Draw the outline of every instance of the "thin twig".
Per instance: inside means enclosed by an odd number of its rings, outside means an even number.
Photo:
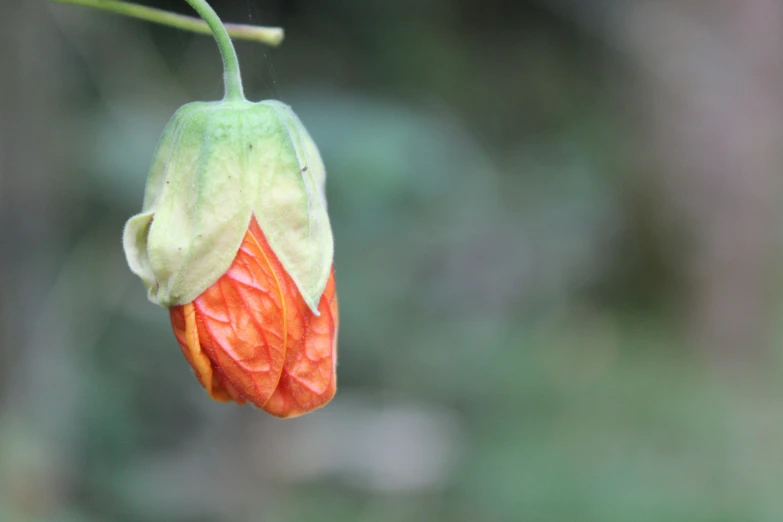
[[[119,0],[48,0],[58,3],[90,7],[169,26],[180,29],[207,35],[211,34],[209,27],[204,21],[198,18],[173,13],[159,9],[143,6]],[[283,28],[226,23],[225,27],[232,38],[257,41],[272,46],[277,46],[282,42],[284,35]]]

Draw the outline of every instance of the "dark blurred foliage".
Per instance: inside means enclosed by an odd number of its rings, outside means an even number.
[[[251,408],[212,403],[198,384],[175,343],[165,311],[147,302],[142,286],[126,267],[119,240],[124,221],[140,208],[146,172],[159,134],[178,105],[222,96],[219,54],[212,40],[99,12],[37,0],[4,0],[0,13],[0,522],[290,521],[769,522],[783,520],[783,395],[779,345],[779,186],[781,133],[781,7],[776,0],[667,2],[650,1],[372,0],[216,0],[213,5],[225,21],[284,26],[287,38],[280,49],[237,43],[250,99],[278,98],[292,105],[313,135],[326,161],[341,311],[339,393],[327,408],[296,420],[279,421]],[[145,4],[189,14],[185,2],[145,0]]]

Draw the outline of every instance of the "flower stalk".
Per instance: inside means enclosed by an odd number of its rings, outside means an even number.
[[[229,101],[244,101],[245,99],[242,85],[242,81],[238,57],[230,37],[225,27],[216,13],[206,0],[186,0],[189,5],[198,13],[207,24],[212,32],[220,51],[223,63],[224,73],[224,81],[225,91],[224,100]]]

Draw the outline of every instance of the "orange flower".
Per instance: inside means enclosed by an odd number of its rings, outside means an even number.
[[[222,401],[250,402],[279,418],[297,416],[326,404],[335,394],[337,314],[333,269],[333,238],[326,205],[325,188],[326,172],[316,145],[290,107],[273,100],[254,103],[245,100],[186,104],[177,111],[164,132],[148,176],[142,212],[128,219],[122,238],[129,267],[145,283],[150,301],[169,309],[174,332],[182,349],[200,381],[212,398]]]
[[[170,308],[170,317],[175,335],[185,356],[202,384],[213,399],[220,401],[250,402],[277,417],[295,417],[329,403],[336,391],[336,340],[338,324],[338,308],[333,269],[319,303],[317,316],[309,309],[292,279],[283,268],[253,217],[238,252],[228,271],[215,283],[190,303]]]
[[[223,57],[225,94],[221,101],[187,103],[176,111],[163,132],[148,175],[141,212],[128,219],[123,232],[123,247],[130,270],[142,280],[150,301],[169,309],[173,330],[183,352],[208,394],[217,401],[249,402],[278,417],[294,417],[325,405],[336,392],[336,339],[338,323],[333,264],[334,246],[325,193],[326,171],[317,146],[291,107],[275,99],[252,103],[245,98],[236,53],[224,26],[205,0],[187,0],[211,28]]]

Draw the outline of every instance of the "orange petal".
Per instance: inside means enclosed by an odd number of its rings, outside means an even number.
[[[297,416],[326,404],[336,393],[336,339],[338,320],[338,311],[333,269],[319,304],[320,316],[315,316],[303,300],[296,286],[275,255],[254,217],[230,269],[214,284],[189,304],[171,309],[172,325],[183,352],[210,395],[217,400],[235,400],[241,404],[246,400],[279,417]]]
[[[286,298],[287,355],[280,382],[274,394],[264,407],[265,411],[279,417],[294,417],[322,406],[329,402],[336,392],[336,342],[338,319],[338,306],[335,289],[334,270],[332,269],[324,292],[319,303],[319,316],[315,316],[305,302],[294,282],[278,263],[275,268],[280,267],[280,278]],[[269,251],[268,255],[277,261],[265,240],[261,229],[253,219],[249,230],[253,235],[262,239],[258,242]]]
[[[175,335],[186,358],[194,370],[198,379],[214,400],[224,402],[232,399],[220,382],[214,378],[211,362],[201,348],[196,321],[196,315],[192,302],[182,306],[172,307],[170,311],[170,317]]]
[[[198,328],[204,350],[220,373],[220,377],[229,383],[241,397],[261,407],[269,400],[279,381],[283,368],[286,351],[285,298],[273,262],[249,230],[230,268],[219,280],[193,301],[199,319]]]
[[[314,316],[297,291],[294,306],[287,308],[289,329],[288,334],[288,348],[286,360],[280,382],[272,397],[263,408],[266,412],[279,417],[294,417],[311,411],[328,403],[336,393],[336,367],[337,349],[336,345],[338,318],[338,304],[335,292],[334,275],[332,270],[324,293],[319,303],[320,316]]]

